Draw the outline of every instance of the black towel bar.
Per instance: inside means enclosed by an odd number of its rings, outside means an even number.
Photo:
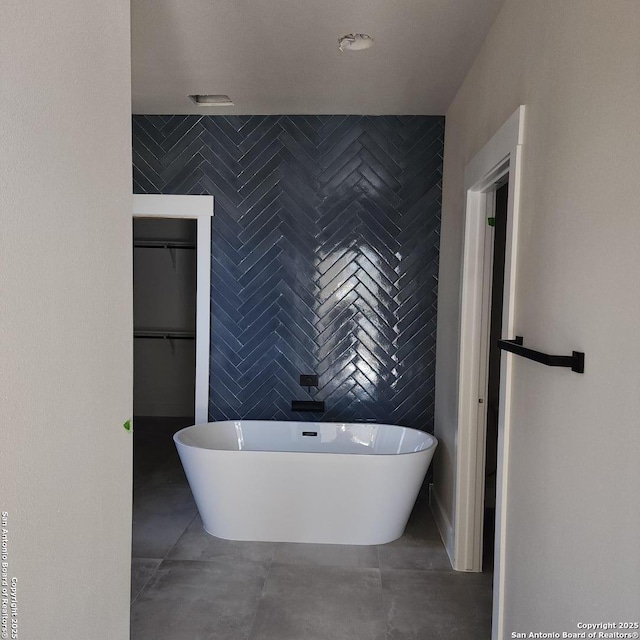
[[[579,373],[584,373],[584,364],[585,354],[582,352],[573,351],[571,356],[550,355],[523,347],[523,336],[518,336],[513,340],[498,340],[498,344],[499,348],[548,366],[557,367],[568,367],[573,371]]]

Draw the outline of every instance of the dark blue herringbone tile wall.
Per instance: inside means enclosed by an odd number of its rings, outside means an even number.
[[[136,193],[210,194],[215,197],[212,244],[210,419],[320,419],[316,414],[295,414],[290,411],[291,399],[324,399],[326,406],[325,421],[372,421],[404,425],[432,431],[434,391],[436,311],[444,117],[294,116],[133,116],[134,185]],[[300,373],[318,373],[321,387],[310,395],[299,384]]]

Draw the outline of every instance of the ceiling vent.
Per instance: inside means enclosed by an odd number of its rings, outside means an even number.
[[[339,49],[341,52],[346,51],[356,51],[370,48],[373,44],[373,39],[368,34],[349,34],[339,38]]]
[[[203,107],[209,107],[234,106],[233,101],[226,95],[198,94],[193,94],[188,97],[197,105]]]

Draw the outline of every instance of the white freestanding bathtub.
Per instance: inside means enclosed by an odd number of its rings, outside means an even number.
[[[209,423],[187,427],[173,436],[206,532],[218,537],[233,540],[299,542],[368,545],[388,543],[402,535],[438,442],[426,432],[392,425],[261,421],[241,420]]]

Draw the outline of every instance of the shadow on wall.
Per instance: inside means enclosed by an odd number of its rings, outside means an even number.
[[[436,116],[133,116],[134,189],[136,193],[209,194],[215,197],[212,237],[212,322],[210,419],[288,419],[394,423],[433,431],[436,311],[444,118]],[[321,415],[291,412],[291,399],[324,400],[327,412]],[[299,374],[318,373],[320,386],[309,393],[299,385]]]

